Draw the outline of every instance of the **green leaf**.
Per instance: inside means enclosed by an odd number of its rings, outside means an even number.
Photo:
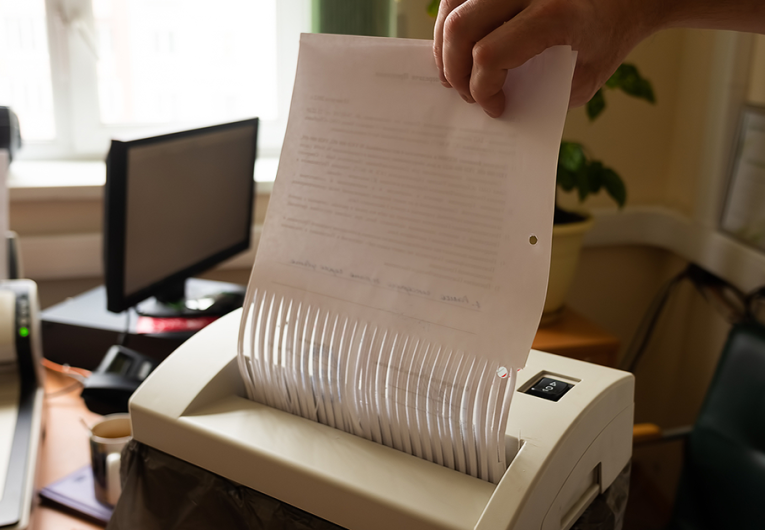
[[[582,202],[584,201],[589,193],[589,176],[587,171],[584,166],[581,170],[576,173],[576,188],[578,193],[579,201]]]
[[[584,154],[582,145],[578,143],[562,141],[561,143],[559,155],[558,165],[571,172],[575,173],[585,166],[586,162],[586,158]]]
[[[562,141],[561,143],[556,178],[557,186],[564,191],[569,192],[576,189],[580,202],[584,201],[591,193],[598,193],[603,187],[621,208],[625,205],[626,199],[626,188],[620,176],[613,170],[605,166],[601,161],[588,159],[584,152],[583,146],[579,143]]]
[[[619,88],[623,82],[625,77],[636,68],[633,66],[625,63],[620,65],[608,80],[606,81],[605,86],[609,88],[614,89]]]
[[[571,191],[574,187],[576,183],[574,173],[570,171],[559,165],[558,164],[556,180],[557,185],[561,187],[564,191]]]
[[[621,208],[625,205],[627,196],[626,187],[620,176],[613,170],[603,165],[602,162],[589,160],[585,154],[582,145],[574,142],[561,142],[557,171],[557,184],[564,192],[576,189],[580,201],[584,201],[589,194],[599,192],[603,187]],[[621,64],[606,83],[603,88],[621,90],[631,96],[655,103],[655,97],[651,83],[641,76],[637,68],[631,64]],[[604,95],[605,90],[601,87],[586,105],[587,114],[591,121],[598,117],[606,107]]]
[[[587,166],[588,182],[588,191],[593,194],[599,192],[603,184],[603,173],[605,169],[603,165],[600,161],[593,161]]]
[[[590,120],[590,121],[594,121],[601,113],[605,109],[606,104],[602,89],[598,89],[598,90],[593,96],[586,104],[586,112]]]
[[[617,203],[620,208],[624,207],[627,195],[626,188],[622,179],[616,172],[609,168],[604,168],[602,176],[603,185],[607,192]]]
[[[431,0],[427,8],[427,14],[434,18],[437,17],[439,9],[440,1],[441,0]]]
[[[605,84],[606,88],[619,89],[631,96],[645,100],[651,103],[655,103],[655,97],[651,83],[646,79],[641,76],[637,68],[631,64],[625,63],[620,65],[614,73]]]

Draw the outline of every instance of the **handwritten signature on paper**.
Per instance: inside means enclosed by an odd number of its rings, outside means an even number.
[[[289,264],[316,271],[317,265],[309,260],[291,259]]]
[[[342,268],[330,266],[329,265],[317,264],[305,259],[291,259],[289,264],[296,266],[318,272],[326,273],[335,276],[344,276],[344,271]]]
[[[479,300],[474,300],[463,294],[443,293],[433,293],[430,289],[426,289],[412,285],[393,282],[384,282],[379,278],[370,275],[344,269],[340,267],[316,263],[306,259],[298,259],[292,258],[288,264],[319,273],[329,274],[335,277],[343,278],[402,293],[427,298],[440,302],[464,307],[475,310],[481,310],[481,304]]]
[[[476,300],[471,302],[468,296],[464,295],[459,296],[457,295],[442,294],[439,299],[443,302],[458,304],[476,308],[477,309],[481,308],[480,302]]]

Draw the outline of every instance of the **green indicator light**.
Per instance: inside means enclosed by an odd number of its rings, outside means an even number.
[[[19,335],[22,337],[28,337],[29,335],[29,329],[26,327],[20,327],[19,330]]]

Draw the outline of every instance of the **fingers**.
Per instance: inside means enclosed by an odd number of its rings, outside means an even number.
[[[444,85],[454,87],[468,102],[476,102],[492,117],[500,117],[505,107],[503,88],[508,70],[520,66],[553,45],[568,44],[578,53],[572,87],[570,103],[571,107],[585,104],[618,66],[630,50],[644,37],[647,30],[635,23],[634,13],[620,2],[581,0],[442,0],[435,36],[434,51]]]
[[[470,79],[470,89],[475,101],[480,105],[489,116],[495,118],[501,116],[504,111],[505,105],[505,98],[503,88],[507,72],[505,69],[491,69],[481,68],[474,62],[473,72]]]
[[[434,42],[433,51],[441,82],[445,87],[451,87],[444,74],[443,49],[443,33],[445,20],[454,9],[466,1],[464,0],[441,0],[435,25],[434,32]]]
[[[455,88],[466,101],[474,101],[470,88],[470,79],[473,66],[473,47],[477,42],[517,14],[525,0],[468,0],[461,2],[443,0],[442,9],[447,2],[450,8],[448,13],[444,10],[441,26],[436,28],[436,35],[440,34],[441,41],[436,45],[441,49],[442,67],[442,75],[449,85]],[[439,19],[443,14],[439,13]]]
[[[504,112],[505,102],[503,88],[508,70],[518,67],[551,46],[564,43],[566,39],[564,30],[548,20],[538,18],[525,11],[519,15],[493,31],[476,43],[473,49],[473,59],[469,82],[469,89],[474,99],[490,117],[499,117]]]
[[[589,65],[578,62],[574,74],[569,102],[569,108],[575,108],[585,105],[592,97],[613,72],[616,68],[606,70],[606,75],[599,74],[598,72],[593,72]]]

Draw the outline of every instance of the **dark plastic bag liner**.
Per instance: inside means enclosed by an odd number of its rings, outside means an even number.
[[[131,441],[122,452],[121,474],[123,486],[122,494],[106,530],[207,530],[214,529],[237,530],[342,530],[342,528],[316,516],[135,441]],[[628,495],[630,468],[628,464],[607,491],[597,497],[574,525],[572,530],[620,530]]]
[[[572,527],[571,530],[621,530],[623,527],[629,491],[631,468],[631,461],[620,473],[605,492],[597,496]]]
[[[342,530],[341,527],[275,499],[135,441],[131,441],[122,452],[121,472],[123,491],[106,530],[207,530],[211,529],[244,530],[272,529],[277,530]]]

